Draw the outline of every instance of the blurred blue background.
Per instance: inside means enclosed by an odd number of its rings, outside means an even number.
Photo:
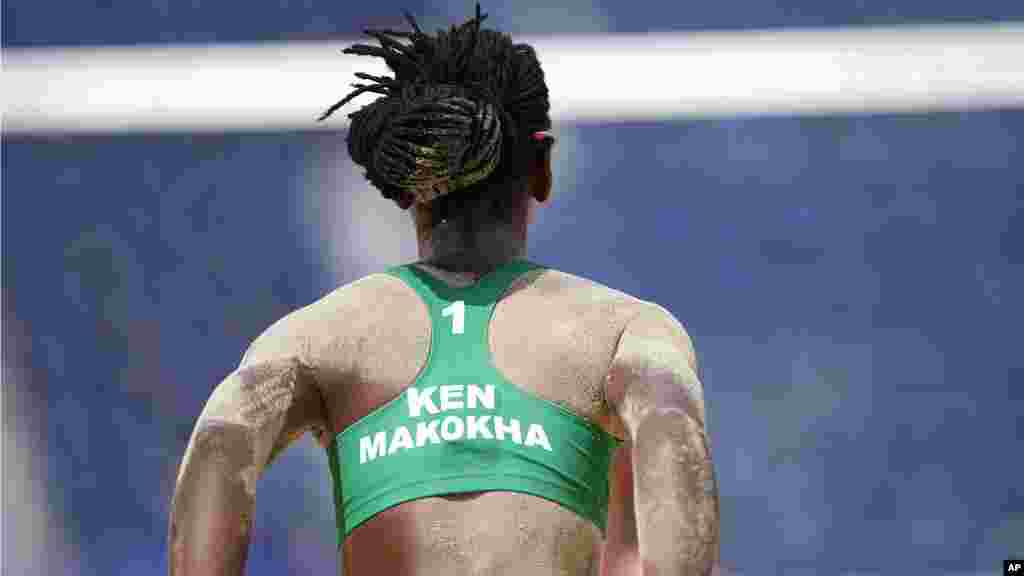
[[[722,502],[722,574],[999,574],[1003,558],[1024,556],[1024,360],[1020,335],[1024,295],[1024,110],[829,117],[719,119],[664,123],[557,126],[555,202],[541,214],[530,241],[531,258],[663,304],[685,323],[698,346]],[[277,318],[345,282],[416,255],[409,220],[368,186],[347,156],[343,132],[52,136],[4,135],[2,150],[4,496],[3,565],[14,574],[165,574],[167,514],[176,470],[196,417],[213,386],[236,366],[247,343]],[[3,47],[352,38],[363,27],[402,27],[401,9],[409,9],[430,29],[466,19],[471,2],[180,2],[7,0],[3,6]],[[1015,0],[843,2],[795,1],[679,3],[572,0],[555,7],[532,0],[505,7],[485,4],[489,24],[512,33],[618,32],[1022,20],[1024,4]],[[337,573],[326,457],[307,439],[285,454],[261,480],[248,574]],[[324,93],[325,106],[340,95]]]

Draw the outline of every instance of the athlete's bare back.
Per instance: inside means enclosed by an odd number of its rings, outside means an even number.
[[[717,551],[717,500],[705,435],[702,391],[694,375],[693,351],[684,329],[659,307],[570,274],[543,268],[517,279],[497,305],[490,326],[490,349],[496,367],[509,381],[542,398],[561,404],[626,442],[614,461],[607,540],[591,522],[550,501],[518,493],[492,492],[414,500],[382,512],[350,533],[340,554],[346,574],[589,575],[606,574],[639,573],[642,558],[674,549],[680,563],[661,566],[709,566]],[[215,565],[242,570],[256,478],[277,452],[309,430],[325,441],[404,392],[427,361],[431,327],[427,309],[414,291],[391,275],[375,274],[354,282],[279,321],[253,343],[239,367],[214,393],[200,420],[183,462],[172,517],[171,573],[193,574]],[[423,270],[455,287],[474,282],[475,277],[422,266]],[[211,491],[220,496],[219,503],[210,511]],[[648,416],[669,405],[662,418]],[[631,440],[645,444],[644,450],[635,450]],[[657,431],[637,435],[643,425]]]

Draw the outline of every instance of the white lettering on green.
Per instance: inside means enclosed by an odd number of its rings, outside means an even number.
[[[362,464],[384,455],[386,447],[386,433],[382,431],[374,434],[372,441],[369,436],[360,437],[360,463]]]
[[[552,452],[551,445],[543,428],[537,424],[531,424],[528,429],[526,440],[524,444],[526,446],[538,445],[542,447],[547,451]]]
[[[400,426],[394,431],[388,451],[388,455],[395,453],[399,448],[409,449],[413,448],[413,441],[409,431],[405,426]]]
[[[412,418],[419,418],[421,410],[425,409],[428,414],[437,414],[439,411],[431,397],[432,393],[436,390],[436,387],[428,387],[421,391],[413,387],[407,388],[407,395],[409,410],[409,416]]]
[[[467,421],[467,433],[466,435],[468,439],[476,439],[478,436],[487,439],[492,439],[494,438],[490,431],[486,426],[487,422],[491,417],[490,415],[478,416],[469,415]]]
[[[478,407],[478,402],[484,408],[491,410],[495,410],[495,387],[492,385],[487,385],[482,388],[479,386],[469,385],[467,406],[470,410]]]
[[[495,425],[495,435],[498,440],[504,440],[506,432],[507,433],[511,434],[512,441],[518,444],[522,444],[520,425],[519,419],[510,418],[508,424],[505,424],[504,419],[499,416],[494,417]]]
[[[464,431],[464,423],[462,419],[456,416],[448,416],[443,421],[441,425],[441,437],[446,441],[453,441],[462,438]]]
[[[438,435],[437,429],[440,421],[435,419],[425,423],[420,421],[417,425],[416,447],[422,447],[428,440],[433,444],[439,444],[441,441]]]
[[[463,395],[463,390],[464,386],[460,385],[446,385],[440,387],[441,407],[441,411],[446,411],[459,409],[463,409],[463,401],[461,399]]]
[[[393,430],[375,432],[359,438],[360,465],[403,450],[420,448],[426,445],[465,440],[489,440],[508,441],[529,447],[537,447],[553,453],[550,438],[541,424],[523,424],[517,418],[486,415],[467,415],[463,413],[417,422],[414,432],[411,423],[407,426],[397,426]],[[496,408],[495,385],[447,385],[407,389],[406,396],[409,417],[416,418],[452,411],[481,408],[491,410]],[[522,435],[526,426],[525,443]],[[434,397],[438,391],[439,401]]]

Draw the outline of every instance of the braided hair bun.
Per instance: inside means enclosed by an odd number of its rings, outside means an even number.
[[[525,145],[533,132],[550,129],[548,93],[535,51],[527,45],[515,45],[507,35],[479,27],[485,17],[477,4],[475,19],[447,31],[439,30],[436,37],[424,35],[411,15],[405,14],[414,32],[368,30],[364,32],[380,41],[380,47],[357,44],[345,49],[344,53],[382,57],[393,72],[394,78],[355,73],[358,78],[372,80],[374,84],[352,84],[357,89],[323,113],[322,121],[361,92],[381,93],[382,97],[349,115],[352,121],[347,141],[352,160],[365,168],[368,181],[404,209],[414,202],[427,203],[455,191],[477,189],[477,185],[521,171]],[[395,39],[409,39],[409,45]]]
[[[380,189],[395,188],[410,191],[418,202],[427,203],[437,197],[478,182],[490,175],[501,159],[502,129],[500,105],[467,96],[464,90],[452,85],[425,86],[414,89],[409,95],[390,106],[380,106],[389,115],[385,122],[375,122],[375,115],[354,114],[349,141],[350,154],[356,163],[373,168],[367,171],[370,181]]]

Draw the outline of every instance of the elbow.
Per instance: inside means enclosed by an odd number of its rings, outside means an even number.
[[[191,462],[186,462],[196,467],[196,472],[213,480],[230,484],[239,484],[249,496],[254,496],[256,483],[260,474],[260,466],[256,434],[250,427],[214,418],[202,417],[197,425],[190,450],[193,457]]]

